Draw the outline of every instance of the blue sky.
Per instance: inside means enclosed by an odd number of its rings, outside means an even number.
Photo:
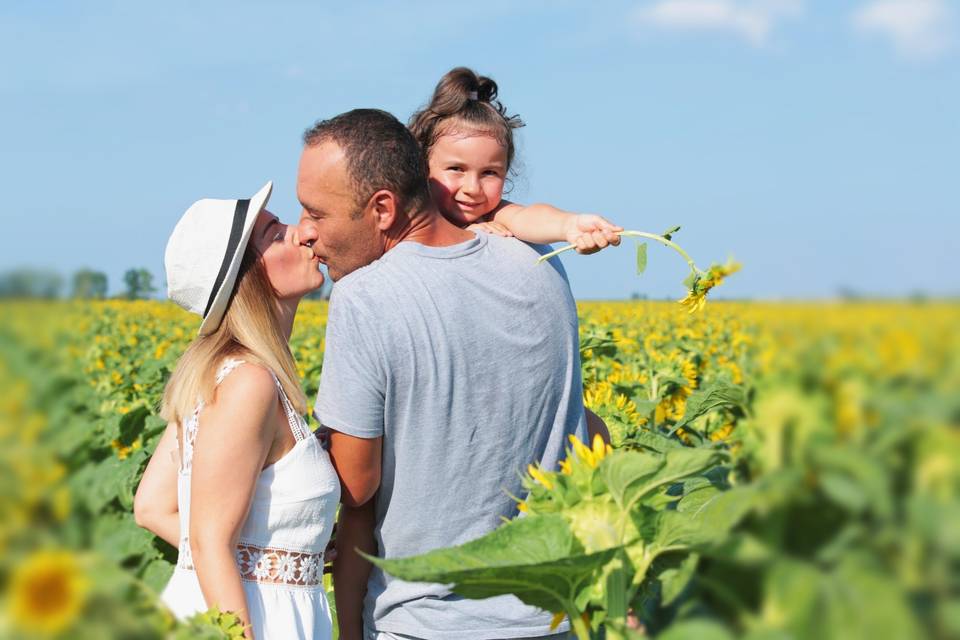
[[[511,197],[519,202],[546,201],[568,209],[601,213],[630,229],[657,231],[682,224],[677,239],[702,266],[734,256],[745,267],[716,293],[755,298],[824,298],[845,289],[891,297],[921,290],[934,295],[960,294],[956,254],[960,227],[960,4],[954,0],[663,0],[593,3],[564,1],[456,3],[167,2],[10,2],[0,4],[0,170],[6,195],[0,271],[23,265],[52,267],[66,274],[83,266],[104,270],[117,291],[127,267],[147,266],[162,286],[162,252],[178,215],[196,198],[249,196],[269,178],[276,182],[270,208],[290,222],[299,216],[294,190],[301,132],[315,120],[356,107],[383,107],[405,121],[447,69],[470,65],[498,81],[504,103],[528,123],[520,135],[521,176]],[[575,294],[581,298],[682,296],[683,263],[664,249],[651,247],[648,274],[635,276],[632,249],[564,258]]]

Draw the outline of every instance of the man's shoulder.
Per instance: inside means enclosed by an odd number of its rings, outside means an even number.
[[[553,247],[549,245],[525,242],[515,238],[507,238],[496,236],[490,236],[490,243],[491,249],[498,253],[500,259],[511,261],[511,266],[527,269],[532,273],[540,272],[541,276],[556,273],[566,282],[567,276],[560,259],[555,256],[547,260],[545,264],[539,262],[539,258],[553,251]]]
[[[330,304],[333,305],[339,301],[347,301],[362,298],[365,292],[377,287],[380,280],[376,274],[381,269],[382,261],[378,260],[359,268],[342,277],[334,283],[330,298]]]

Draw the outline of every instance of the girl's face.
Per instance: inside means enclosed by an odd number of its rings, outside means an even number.
[[[456,225],[464,227],[475,222],[495,209],[500,204],[507,167],[507,150],[493,136],[479,133],[451,133],[442,135],[431,148],[428,160],[429,181],[433,198],[443,215]]]
[[[319,270],[319,260],[308,245],[302,244],[297,225],[283,225],[275,215],[264,209],[259,215],[252,231],[250,240],[260,253],[270,282],[280,299],[297,299],[321,286],[325,277]]]

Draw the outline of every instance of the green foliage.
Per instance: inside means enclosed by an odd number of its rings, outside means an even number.
[[[528,604],[550,611],[570,610],[597,576],[601,568],[613,557],[617,550],[613,548],[589,552],[574,534],[568,521],[559,515],[548,514],[541,517],[519,518],[484,537],[458,547],[443,549],[409,559],[385,560],[367,556],[371,561],[404,580],[450,583],[454,591],[468,598],[483,598],[512,593]]]
[[[210,610],[197,614],[186,621],[173,635],[174,640],[191,640],[195,639],[208,640],[241,640],[244,636],[244,625],[236,614],[229,612],[221,612],[219,608],[215,607]]]
[[[717,382],[704,389],[696,391],[687,399],[685,412],[682,419],[674,424],[671,433],[680,428],[686,427],[699,418],[715,410],[726,407],[744,409],[746,400],[744,391],[742,387],[721,382]]]
[[[749,509],[749,488],[720,492],[698,502],[695,509],[684,503],[703,488],[699,483],[688,482],[722,461],[727,455],[715,449],[672,448],[663,453],[620,450],[607,454],[600,445],[591,449],[575,442],[563,473],[535,471],[526,483],[530,493],[524,504],[527,516],[513,521],[483,537],[458,547],[436,551],[409,559],[370,559],[392,574],[406,580],[450,583],[453,590],[466,597],[479,598],[512,593],[527,603],[549,611],[565,613],[574,621],[586,614],[596,630],[603,623],[609,638],[616,628],[626,629],[629,605],[648,578],[648,569],[662,554],[687,554],[681,570],[661,573],[657,579],[666,584],[672,599],[677,597],[696,565],[694,550],[721,543],[729,530]]]
[[[53,299],[59,297],[63,284],[63,278],[57,273],[51,270],[41,269],[21,268],[0,273],[0,298],[32,298]]]
[[[672,240],[673,235],[678,232],[682,228],[679,226],[673,226],[663,233],[661,235],[667,240]]]
[[[960,636],[960,535],[960,401],[959,312],[950,305],[802,307],[798,305],[712,305],[704,316],[690,316],[657,303],[586,305],[580,325],[586,403],[610,426],[616,449],[575,446],[564,470],[533,468],[522,496],[527,515],[474,542],[417,559],[386,559],[387,570],[443,581],[472,596],[520,591],[521,597],[569,616],[575,633],[611,638],[948,638]],[[215,615],[180,624],[158,603],[156,593],[168,581],[176,550],[136,527],[131,512],[134,487],[166,424],[153,414],[174,361],[195,333],[196,321],[165,304],[138,302],[30,302],[6,303],[0,329],[0,539],[0,585],[27,551],[45,545],[91,551],[91,589],[79,624],[60,637],[81,638],[229,637],[236,627]],[[325,305],[304,303],[292,343],[310,396],[320,373]]]
[[[74,273],[72,280],[72,287],[71,296],[75,298],[86,299],[103,299],[107,296],[108,284],[107,274],[101,272],[88,269],[81,269]]]
[[[130,269],[125,272],[123,277],[125,286],[124,296],[129,300],[143,299],[151,296],[156,290],[153,284],[153,276],[146,268],[139,268],[137,269]]]
[[[647,265],[647,243],[637,243],[636,262],[637,274],[641,275],[645,272]]]

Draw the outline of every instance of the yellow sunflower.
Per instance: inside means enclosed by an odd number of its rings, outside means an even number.
[[[76,556],[69,551],[55,550],[46,550],[33,553],[16,569],[11,579],[9,603],[11,618],[15,625],[25,631],[46,634],[55,634],[68,628],[78,617],[86,601],[89,589],[89,583]]]

